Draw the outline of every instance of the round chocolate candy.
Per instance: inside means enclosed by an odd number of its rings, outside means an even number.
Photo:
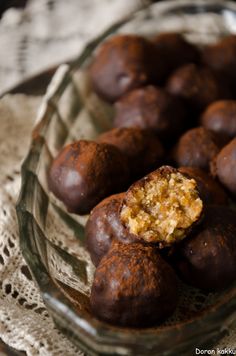
[[[116,194],[106,198],[95,207],[91,212],[85,228],[86,246],[90,254],[91,259],[95,266],[97,266],[104,255],[109,251],[111,244],[114,239],[122,239],[123,234],[127,234],[125,230],[119,219],[119,212],[120,206],[124,196],[124,192],[119,194]]]
[[[114,120],[114,127],[137,127],[143,129],[149,129],[154,131],[160,139],[169,139],[177,136],[184,129],[185,125],[186,112],[182,103],[176,98],[167,93],[165,90],[152,86],[146,86],[146,87],[135,90],[126,95],[114,104],[116,112]]]
[[[220,149],[221,141],[218,136],[214,133],[202,127],[196,127],[185,132],[179,139],[174,150],[173,155],[175,161],[178,166],[186,166],[200,168],[204,170],[209,170],[209,166],[212,159],[219,153]]]
[[[50,168],[48,180],[50,189],[67,207],[70,212],[81,214],[88,214],[92,208],[108,195],[124,190],[129,179],[129,173],[126,158],[117,148],[111,145],[95,143],[91,141],[81,140],[65,146],[54,160]]]
[[[214,162],[214,169],[217,176],[220,181],[225,188],[231,193],[235,196],[236,194],[236,138],[235,138],[229,142],[219,153],[216,158]]]
[[[199,62],[200,56],[200,52],[196,46],[190,43],[184,38],[182,34],[173,32],[165,32],[158,35],[151,39],[156,48],[156,55],[162,57],[164,62],[166,70],[165,77],[171,74],[172,71],[185,64]]]
[[[131,90],[142,86],[152,82],[154,74],[154,66],[155,62],[153,52],[155,52],[155,48],[153,44],[141,36],[133,35],[117,35],[110,38],[101,45],[90,67],[89,71],[93,87],[97,94],[106,100],[112,102],[118,99]]]
[[[175,253],[176,261],[176,265],[182,278],[188,283],[196,287],[209,291],[216,291],[221,290],[229,286],[236,278],[236,225],[235,212],[228,207],[218,206],[209,206],[206,211],[203,223],[191,235],[177,246]]]
[[[211,103],[217,100],[227,98],[229,97],[229,93],[226,87],[221,85],[219,79],[214,72],[207,68],[201,67],[194,64],[187,64],[177,69],[168,79],[166,87],[168,92],[178,97],[183,99],[191,110],[195,114],[203,110]]]
[[[116,146],[127,158],[131,173],[131,182],[152,171],[160,166],[163,160],[164,154],[164,150],[162,145],[160,141],[156,135],[149,130],[144,130],[137,128],[115,128],[100,135],[97,140],[97,142],[110,144]]]
[[[215,102],[208,106],[204,112],[201,117],[201,122],[202,126],[216,133],[222,137],[222,141],[226,143],[236,136],[236,100],[221,100]]]
[[[91,292],[91,308],[95,316],[103,321],[116,325],[127,327],[145,327],[154,325],[168,317],[174,310],[176,306],[178,297],[177,282],[176,275],[170,266],[161,257],[157,249],[153,247],[140,244],[125,244],[113,242],[108,254],[104,256],[96,270]]]
[[[187,175],[191,178],[192,178],[197,182],[197,186],[199,191],[199,194],[202,200],[204,205],[226,205],[230,202],[227,195],[223,188],[218,181],[216,181],[213,177],[203,170],[199,168],[193,167],[181,167],[177,169],[182,173]]]

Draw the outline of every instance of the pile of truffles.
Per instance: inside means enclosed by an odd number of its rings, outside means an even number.
[[[90,214],[85,228],[86,245],[96,269],[90,299],[92,312],[98,319],[114,325],[126,327],[149,327],[158,324],[173,313],[178,302],[178,279],[205,292],[217,292],[230,286],[236,279],[236,211],[232,208],[236,195],[236,63],[236,36],[232,35],[221,39],[218,43],[200,48],[190,43],[179,33],[163,33],[149,39],[134,35],[118,35],[111,37],[99,47],[88,69],[93,89],[102,101],[106,101],[114,107],[113,129],[101,134],[95,141],[79,140],[64,147],[52,163],[48,176],[49,189],[65,204],[69,212],[77,214]]]

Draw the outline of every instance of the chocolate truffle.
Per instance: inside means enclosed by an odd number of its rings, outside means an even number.
[[[166,76],[169,75],[172,71],[185,64],[198,62],[200,58],[200,53],[197,47],[190,43],[186,41],[182,34],[173,32],[167,33],[162,33],[154,37],[151,41],[155,44],[157,55],[159,55],[164,59],[166,70]]]
[[[209,106],[207,108],[201,117],[201,122],[202,126],[209,130],[213,131],[222,136],[222,138],[226,143],[236,136],[236,101],[232,100],[221,100],[213,103]]]
[[[220,181],[223,185],[225,188],[235,196],[236,194],[236,138],[235,138],[227,144],[220,152],[217,156],[215,162],[215,168],[216,172],[215,172]]]
[[[114,127],[137,127],[143,129],[150,129],[157,133],[160,139],[165,138],[169,138],[177,135],[183,130],[185,123],[186,112],[181,102],[176,98],[172,96],[162,89],[152,86],[146,86],[146,87],[135,90],[125,96],[115,103],[115,108],[116,112],[114,120]]]
[[[67,207],[69,212],[81,214],[85,214],[89,213],[91,209],[103,199],[111,194],[124,190],[128,180],[128,170],[126,158],[123,155],[116,147],[109,145],[96,143],[91,141],[81,140],[68,145],[62,149],[52,163],[49,174],[49,188]]]
[[[134,35],[117,35],[109,39],[101,45],[90,67],[90,76],[94,90],[103,98],[108,101],[112,102],[118,99],[129,91],[147,84],[153,79],[154,58],[153,53],[155,49],[154,45],[143,37]]]
[[[167,166],[163,166],[135,183],[128,189],[121,205],[120,214],[120,219],[123,224],[130,234],[143,243],[152,243],[159,246],[160,248],[171,245],[183,239],[187,235],[194,224],[199,221],[203,208],[203,204],[198,191],[196,181],[184,174],[180,173],[177,169]]]
[[[223,38],[216,43],[207,46],[203,48],[202,55],[203,62],[209,67],[216,71],[220,72],[225,76],[234,80],[236,77],[236,35],[230,35]]]
[[[173,312],[176,306],[178,296],[176,275],[172,269],[160,256],[157,249],[139,244],[125,244],[114,242],[107,255],[104,256],[96,270],[90,298],[92,311],[96,317],[106,322],[116,325],[127,327],[145,327],[154,325],[166,318]]]
[[[189,130],[181,136],[176,146],[173,154],[176,162],[178,166],[187,166],[200,168],[205,170],[209,170],[209,165],[212,159],[219,153],[220,149],[220,143],[216,134],[202,127],[198,127]]]
[[[206,205],[227,205],[228,203],[228,197],[226,193],[220,184],[211,176],[200,168],[192,167],[181,167],[178,169],[181,173],[186,174],[191,178],[192,178],[197,182],[197,186],[199,191],[199,194],[205,206]]]
[[[226,90],[226,88],[221,86],[219,81],[217,77],[211,70],[207,68],[199,67],[194,64],[187,64],[177,69],[168,79],[166,87],[168,92],[180,98],[184,99],[193,112],[196,111],[198,112],[203,110],[211,103],[219,99],[228,98],[229,94]]]
[[[157,137],[153,132],[136,128],[115,128],[99,136],[97,141],[100,142],[110,144],[116,146],[127,158],[129,165],[131,173],[131,180],[137,179],[146,174],[157,168],[161,165],[163,158],[164,154],[164,150],[162,145]]]
[[[204,221],[194,233],[177,246],[176,255],[176,263],[181,277],[188,283],[196,287],[209,291],[217,291],[225,288],[236,279],[236,225],[235,212],[228,207],[218,206],[209,206],[206,211]]]
[[[103,256],[107,253],[109,249],[113,239],[118,238],[122,238],[121,234],[122,235],[126,232],[119,219],[119,209],[125,193],[119,193],[106,198],[95,207],[91,212],[85,228],[86,246],[90,254],[93,263],[96,267]]]

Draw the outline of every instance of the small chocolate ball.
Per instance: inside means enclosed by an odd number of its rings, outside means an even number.
[[[173,32],[168,32],[166,33],[162,33],[154,37],[151,41],[155,44],[157,55],[160,55],[163,59],[165,64],[166,70],[165,76],[170,75],[172,71],[183,65],[187,63],[194,63],[199,61],[200,57],[200,53],[197,47],[190,43],[184,38],[182,34]]]
[[[208,106],[204,113],[202,114],[201,119],[201,123],[203,127],[210,130],[215,132],[219,135],[221,135],[225,143],[226,143],[236,136],[236,101],[232,100],[220,100],[222,101],[217,101]]]
[[[116,194],[106,198],[95,207],[91,212],[85,228],[86,246],[90,254],[91,259],[95,266],[97,266],[104,255],[108,252],[111,245],[113,239],[122,239],[122,235],[126,232],[119,219],[119,212],[120,206],[124,196],[124,192],[119,194]]]
[[[155,52],[155,48],[153,44],[141,36],[133,35],[117,35],[109,39],[101,45],[96,55],[90,68],[90,75],[93,87],[97,94],[106,100],[112,102],[118,99],[131,90],[147,84],[152,80],[154,63],[154,59],[153,52]]]
[[[220,144],[217,136],[212,132],[202,127],[198,127],[189,130],[181,136],[176,146],[174,154],[174,159],[178,166],[184,166],[195,167],[200,168],[204,170],[209,170],[209,165],[212,159],[219,153],[220,149]]]
[[[176,256],[177,260],[177,267],[182,278],[188,283],[196,287],[209,291],[216,291],[221,290],[229,286],[236,278],[236,218],[235,220],[236,213],[228,207],[218,206],[209,206],[205,213],[205,217],[203,222],[195,232],[177,246]]]
[[[126,158],[116,147],[109,145],[96,143],[91,141],[81,140],[68,145],[62,149],[54,160],[51,166],[48,180],[50,189],[55,195],[59,199],[67,206],[69,212],[81,214],[85,214],[89,213],[91,209],[103,199],[111,194],[124,190],[128,180],[129,176]]]
[[[151,129],[158,135],[160,139],[164,139],[177,136],[183,130],[185,123],[186,112],[181,102],[176,98],[172,96],[162,89],[152,86],[146,86],[146,87],[132,91],[115,103],[115,108],[116,112],[114,120],[114,127],[137,127],[143,129]]]
[[[229,94],[225,87],[222,87],[216,75],[212,71],[207,68],[199,67],[194,64],[188,64],[177,69],[168,79],[166,87],[168,92],[174,95],[185,100],[188,106],[194,111],[198,112],[203,110],[211,103],[219,99],[228,98]]]
[[[224,187],[235,196],[236,194],[236,138],[235,138],[227,144],[219,153],[216,158],[215,163],[215,172],[218,178]]]
[[[194,224],[200,220],[202,214],[203,204],[199,194],[196,181],[188,176],[179,172],[177,169],[167,166],[163,166],[133,184],[126,193],[122,202],[120,212],[120,219],[122,223],[128,231],[128,240],[130,240],[130,235],[135,239],[143,243],[153,244],[161,248],[175,244],[185,238]]]
[[[96,270],[90,298],[92,311],[97,318],[109,323],[126,327],[145,327],[154,325],[166,318],[173,312],[176,306],[178,297],[177,284],[177,280],[173,270],[160,256],[156,248],[139,244],[125,244],[114,242],[107,255],[104,256]]]
[[[203,48],[202,55],[202,59],[205,64],[212,69],[221,73],[229,78],[236,79],[236,35],[230,35],[221,39],[221,40],[214,44],[209,45]]]
[[[228,203],[228,197],[226,193],[220,184],[211,176],[203,170],[199,168],[193,167],[181,167],[178,169],[181,173],[186,174],[191,178],[192,178],[197,182],[197,186],[199,191],[199,194],[205,206],[206,205],[227,205]]]
[[[141,177],[155,169],[161,165],[164,155],[164,151],[163,147],[161,143],[154,133],[150,131],[144,130],[137,128],[116,128],[106,132],[98,137],[98,142],[110,144],[116,146],[127,158],[130,167],[131,175],[131,180],[137,179]]]

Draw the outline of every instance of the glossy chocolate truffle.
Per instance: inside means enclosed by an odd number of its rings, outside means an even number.
[[[195,179],[199,192],[199,194],[202,200],[204,205],[227,205],[228,203],[228,197],[222,186],[211,176],[203,170],[199,168],[193,167],[181,167],[178,169],[181,173],[186,174],[191,178]]]
[[[114,127],[137,127],[143,129],[150,129],[157,133],[160,139],[165,138],[169,138],[177,135],[183,130],[185,123],[186,112],[181,102],[176,98],[167,93],[165,90],[152,86],[146,86],[146,87],[135,90],[125,96],[115,103],[115,108],[116,112],[114,120]]]
[[[166,87],[168,92],[180,98],[184,99],[190,108],[194,111],[198,112],[203,110],[211,103],[215,101],[220,99],[227,98],[229,94],[225,87],[222,87],[216,75],[212,71],[207,68],[199,67],[194,64],[188,64],[177,69],[168,79]]]
[[[173,155],[176,162],[178,166],[184,166],[195,167],[200,168],[204,170],[209,170],[209,165],[212,159],[219,153],[220,149],[220,143],[217,136],[212,132],[202,127],[198,127],[189,130],[181,136],[175,148]]]
[[[219,42],[204,47],[202,53],[202,57],[203,61],[207,66],[229,78],[236,79],[236,35],[231,35],[223,38]]]
[[[217,156],[215,162],[215,172],[218,178],[224,187],[235,196],[236,194],[236,138],[235,138],[227,144],[220,152]]]
[[[145,327],[154,325],[166,318],[173,312],[176,306],[178,296],[176,275],[172,269],[160,256],[157,249],[139,244],[124,244],[115,242],[112,246],[107,255],[104,256],[96,270],[90,298],[92,311],[97,318],[109,323],[126,327]]]
[[[201,122],[202,126],[209,130],[213,131],[222,136],[222,138],[226,143],[236,136],[236,100],[220,100],[222,101],[217,101],[208,106],[204,113],[202,114],[201,118]]]
[[[157,55],[159,55],[164,59],[166,71],[166,76],[169,75],[172,71],[185,64],[198,62],[200,58],[200,53],[197,47],[190,43],[184,38],[182,34],[173,32],[166,33],[162,33],[154,37],[152,40],[155,45],[156,49]]]
[[[159,167],[163,160],[164,155],[164,151],[163,147],[161,143],[157,137],[153,132],[136,128],[115,128],[99,136],[97,141],[100,142],[110,144],[116,146],[127,158],[131,173],[131,180],[137,179],[146,174]]]
[[[90,76],[94,90],[104,99],[112,102],[118,99],[126,93],[133,89],[143,86],[150,82],[153,78],[154,58],[153,53],[155,49],[154,45],[143,37],[135,35],[117,35],[109,39],[101,45],[90,67]]]
[[[118,238],[122,238],[121,234],[122,236],[126,232],[119,219],[119,212],[120,206],[124,196],[124,193],[116,194],[106,198],[95,207],[91,212],[85,228],[86,246],[90,254],[91,259],[95,266],[97,266],[103,256],[107,253],[109,249],[113,239]]]
[[[209,291],[217,291],[225,288],[236,279],[236,225],[235,212],[228,207],[218,206],[209,206],[205,213],[205,217],[203,222],[195,232],[177,246],[176,256],[178,269],[181,276],[186,282],[196,287]]]
[[[49,174],[49,188],[67,207],[70,212],[81,214],[85,214],[89,213],[91,209],[103,199],[111,194],[124,190],[129,178],[127,163],[126,159],[120,151],[115,147],[110,145],[97,143],[90,141],[81,140],[68,145],[62,149],[52,163]]]
[[[120,211],[120,219],[122,223],[131,235],[141,242],[146,243],[152,243],[160,247],[170,246],[186,237],[193,225],[197,223],[201,217],[203,207],[203,203],[199,195],[196,181],[188,176],[179,172],[177,169],[167,166],[163,166],[135,183],[131,186],[125,194]]]

